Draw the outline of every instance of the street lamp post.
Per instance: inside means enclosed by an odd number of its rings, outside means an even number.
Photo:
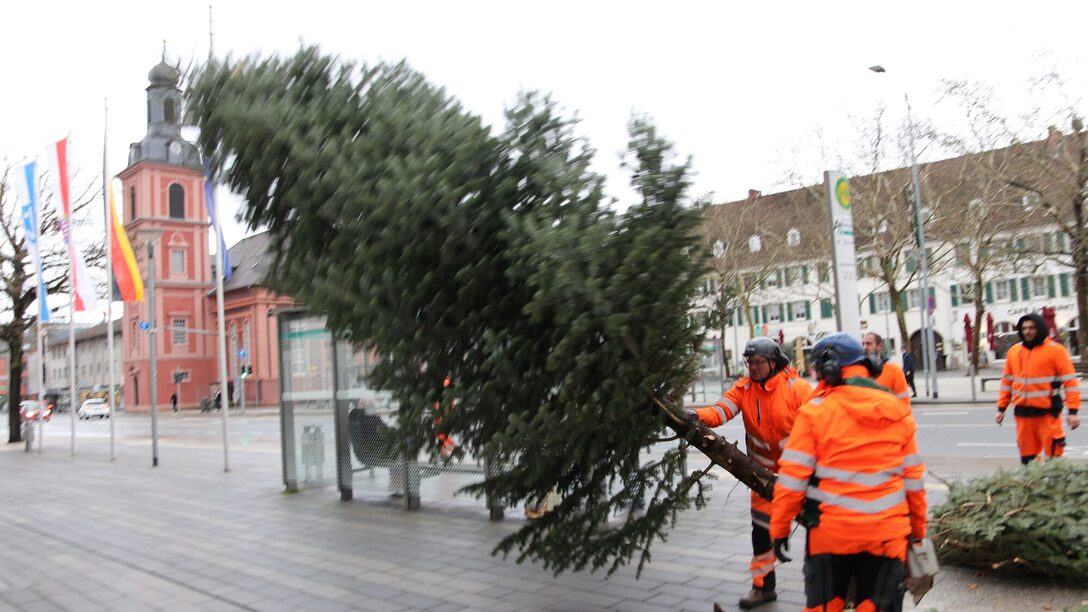
[[[145,238],[146,243],[148,272],[147,279],[148,324],[149,350],[149,380],[152,456],[152,467],[157,467],[159,463],[158,439],[157,404],[157,341],[158,343],[155,290],[156,281],[155,256],[155,243],[162,231],[155,229],[145,229],[140,232]]]
[[[920,335],[923,363],[926,374],[926,392],[934,398],[938,397],[936,366],[935,341],[932,326],[929,321],[928,303],[929,297],[929,280],[928,259],[925,249],[925,237],[920,186],[914,138],[914,124],[908,95],[904,93],[907,112],[909,144],[911,159],[913,202],[915,219],[919,277]],[[876,65],[869,68],[873,72],[882,74],[887,71],[880,65]]]

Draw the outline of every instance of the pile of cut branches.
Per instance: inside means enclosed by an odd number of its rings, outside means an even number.
[[[1043,574],[1064,582],[1084,583],[1088,578],[1088,464],[1056,460],[1011,470],[1001,470],[989,476],[951,485],[948,501],[933,510],[929,530],[942,560],[948,563],[998,570]]]

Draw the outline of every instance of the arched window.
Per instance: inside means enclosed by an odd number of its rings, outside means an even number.
[[[130,196],[129,194],[130,202],[130,221],[135,220],[137,213],[136,200],[136,196],[135,187],[130,187]]]
[[[229,327],[230,348],[229,359],[230,361],[229,372],[238,372],[238,359],[239,339],[236,324],[232,322]]]
[[[243,344],[242,348],[246,350],[246,356],[243,361],[247,365],[252,363],[252,354],[253,348],[252,344],[251,329],[249,320],[247,319],[243,325],[243,335],[242,340]]]
[[[170,186],[169,191],[169,217],[173,219],[181,219],[185,218],[185,193],[183,188],[179,185],[175,183]]]
[[[762,242],[759,235],[752,235],[748,241],[748,245],[749,251],[753,253],[761,251],[762,246]]]
[[[174,99],[169,97],[164,100],[163,107],[163,111],[164,121],[168,123],[176,123],[177,119],[176,114],[176,104]]]

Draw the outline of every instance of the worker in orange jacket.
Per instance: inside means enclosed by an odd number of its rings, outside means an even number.
[[[1078,379],[1069,354],[1062,345],[1048,338],[1049,330],[1045,320],[1039,314],[1031,313],[1020,318],[1017,327],[1021,341],[1008,350],[997,403],[996,423],[1001,426],[1009,404],[1013,404],[1021,462],[1026,465],[1042,454],[1052,457],[1063,456],[1066,442],[1060,416],[1064,404],[1068,411],[1068,424],[1071,430],[1079,427],[1080,392]],[[1063,403],[1062,390],[1065,395]]]
[[[699,409],[692,415],[710,427],[717,427],[739,415],[743,415],[748,455],[773,472],[778,472],[778,462],[791,430],[797,411],[812,393],[812,387],[789,364],[789,359],[779,344],[768,337],[757,337],[748,342],[743,353],[747,363],[749,375],[738,380],[714,406]],[[753,492],[751,498],[753,558],[750,564],[753,589],[739,601],[740,608],[749,609],[776,599],[775,558],[769,531],[771,503]]]
[[[783,452],[772,507],[770,532],[779,561],[786,562],[791,521],[800,514],[798,521],[809,527],[804,572],[807,611],[843,611],[849,583],[855,581],[858,610],[901,611],[904,589],[906,552],[910,541],[925,538],[927,507],[923,483],[925,468],[918,454],[915,437],[916,425],[909,408],[872,382],[874,366],[856,337],[840,332],[823,338],[813,349],[814,369],[823,386],[798,413],[788,444]]]
[[[862,336],[862,345],[866,354],[883,368],[874,378],[874,382],[890,391],[909,408],[911,404],[911,395],[903,369],[898,365],[886,359],[884,353],[884,340],[880,335],[873,332],[868,332]]]

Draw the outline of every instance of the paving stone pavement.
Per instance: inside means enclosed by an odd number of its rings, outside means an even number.
[[[716,600],[730,611],[748,587],[746,571],[751,549],[746,490],[719,481],[710,508],[685,514],[666,542],[654,545],[652,559],[638,579],[632,567],[612,574],[581,572],[555,576],[537,567],[491,556],[492,546],[524,521],[512,510],[503,522],[488,521],[485,510],[426,503],[420,511],[405,512],[398,502],[341,502],[333,488],[285,495],[280,484],[279,455],[271,448],[236,449],[231,472],[222,472],[222,455],[208,448],[163,444],[161,465],[153,469],[143,445],[120,444],[117,461],[108,461],[104,444],[81,443],[79,455],[69,458],[66,447],[55,443],[43,453],[23,453],[21,445],[0,446],[0,518],[5,526],[0,547],[0,610],[340,611],[345,610],[552,610],[709,611]],[[935,589],[918,609],[984,610],[1072,606],[1088,599],[1088,592],[1029,582],[1006,594],[1000,581],[959,570],[942,573]],[[797,561],[779,568],[780,600],[759,609],[771,612],[803,608],[801,564]],[[794,533],[793,551],[803,551],[803,533]]]

